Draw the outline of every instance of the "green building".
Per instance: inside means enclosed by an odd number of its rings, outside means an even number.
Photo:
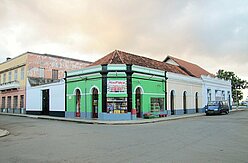
[[[166,63],[139,56],[116,50],[93,63],[88,67],[83,69],[69,72],[66,73],[66,109],[65,116],[71,118],[78,117],[86,119],[113,120],[130,120],[138,118],[142,118],[145,113],[152,113],[155,115],[162,115],[167,114],[166,93],[166,72],[168,71],[178,73],[182,72],[176,66],[167,64]]]

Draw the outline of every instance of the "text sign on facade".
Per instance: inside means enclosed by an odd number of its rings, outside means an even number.
[[[124,80],[108,80],[107,83],[107,93],[125,93],[127,92],[127,88],[126,81]]]

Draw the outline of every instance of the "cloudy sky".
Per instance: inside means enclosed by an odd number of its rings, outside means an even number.
[[[162,61],[168,54],[197,64],[206,69],[212,73],[216,73],[220,69],[224,69],[230,71],[234,71],[240,78],[248,80],[248,0],[141,0],[0,0],[0,62],[5,61],[6,57],[13,57],[28,51],[53,54],[76,58],[84,60],[94,61],[116,49],[156,59]],[[245,91],[245,96],[248,95]]]

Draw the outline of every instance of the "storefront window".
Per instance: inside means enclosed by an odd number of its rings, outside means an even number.
[[[113,114],[127,113],[127,98],[115,97],[111,98],[107,98],[107,113],[115,113]]]
[[[164,98],[151,98],[151,112],[159,112],[159,111],[163,112],[164,110]]]

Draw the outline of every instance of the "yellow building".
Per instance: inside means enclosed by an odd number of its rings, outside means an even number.
[[[75,59],[48,54],[43,54],[28,52],[20,55],[14,58],[7,58],[5,62],[0,63],[0,99],[1,109],[0,111],[4,112],[21,113],[25,113],[26,99],[26,84],[29,77],[41,79],[50,79],[55,80],[60,79],[64,77],[64,71],[69,71],[83,68],[87,66],[90,62]]]

